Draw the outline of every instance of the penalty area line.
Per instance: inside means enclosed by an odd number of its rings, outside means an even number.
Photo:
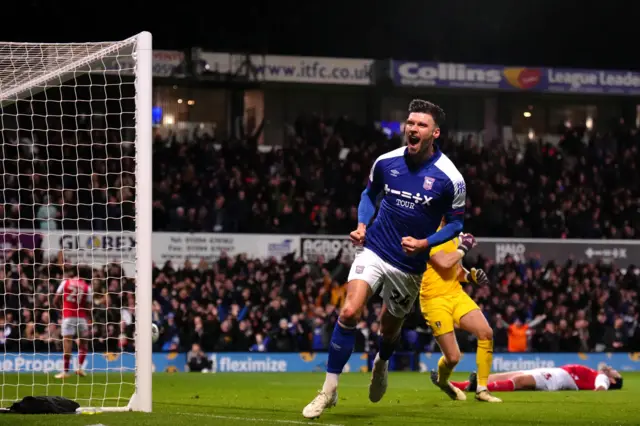
[[[250,422],[265,422],[283,424],[309,425],[326,426],[345,426],[340,424],[323,423],[312,421],[281,420],[275,419],[259,418],[243,417],[229,416],[217,415],[205,413],[176,413],[180,415],[200,417],[205,417],[218,419],[225,420],[232,420]]]

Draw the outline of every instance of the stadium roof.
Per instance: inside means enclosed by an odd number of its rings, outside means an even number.
[[[26,16],[20,27],[3,26],[0,30],[0,41],[93,41],[125,38],[142,30],[152,31],[156,48],[179,49],[197,46],[217,51],[228,50],[304,55],[387,58],[523,65],[557,66],[591,68],[640,69],[640,56],[633,54],[640,3],[618,0],[597,3],[548,0],[531,1],[495,0],[480,2],[465,0],[451,0],[436,2],[416,0],[353,2],[330,0],[323,2],[285,2],[248,0],[240,2],[215,3],[217,8],[206,8],[205,3],[188,0],[164,6],[139,0],[86,3],[83,19],[73,19],[70,6],[60,0],[38,3],[34,0],[7,5],[11,16]]]

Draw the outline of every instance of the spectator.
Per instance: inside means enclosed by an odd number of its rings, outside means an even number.
[[[624,327],[624,321],[621,317],[616,317],[614,321],[613,327],[608,327],[605,334],[604,339],[607,351],[616,352],[620,352],[625,350],[627,346],[628,340],[628,335]]]
[[[279,321],[279,325],[277,329],[270,335],[269,352],[294,352],[298,350],[298,346],[296,340],[289,330],[288,325],[288,320],[284,318]]]
[[[614,333],[611,329],[611,327],[608,323],[607,317],[606,313],[604,309],[600,309],[596,318],[596,322],[592,326],[589,333],[592,339],[590,346],[593,347],[596,352],[601,352],[605,351],[607,347],[607,343],[606,338],[608,337],[613,338]]]
[[[502,315],[499,313],[497,313],[493,322],[495,324],[494,331],[494,352],[508,352],[508,324],[502,319]]]
[[[528,338],[532,333],[532,329],[535,327],[545,319],[546,319],[546,315],[541,315],[532,320],[525,323],[516,315],[512,324],[507,326],[508,334],[508,348],[509,352],[527,352],[529,347],[528,342]]]
[[[553,321],[546,321],[544,329],[542,333],[539,337],[537,343],[535,346],[535,350],[539,352],[560,352],[560,339],[556,331],[556,327]]]
[[[208,372],[211,368],[212,362],[210,361],[197,343],[194,343],[191,348],[191,349],[187,354],[187,365],[190,372]]]
[[[250,347],[250,351],[255,352],[265,352],[267,349],[267,345],[264,341],[263,336],[260,332],[255,335],[255,341],[257,342]]]

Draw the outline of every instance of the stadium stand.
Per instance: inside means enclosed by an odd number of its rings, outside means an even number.
[[[350,231],[356,221],[358,197],[365,185],[369,166],[378,155],[400,145],[400,139],[389,139],[377,130],[362,128],[347,120],[329,123],[309,118],[295,124],[296,133],[282,150],[261,153],[248,144],[228,142],[215,151],[211,140],[204,139],[188,145],[169,142],[156,145],[154,208],[154,231],[195,231],[224,232],[342,234]],[[583,143],[581,135],[569,131],[558,146],[538,141],[528,143],[525,148],[495,143],[480,145],[471,140],[442,142],[442,148],[459,167],[466,179],[468,188],[466,230],[478,236],[507,237],[590,238],[633,239],[640,235],[640,175],[637,168],[639,133],[622,127],[607,135],[597,135]],[[348,148],[348,154],[341,160],[342,148]]]
[[[308,117],[296,121],[293,133],[283,148],[261,153],[252,142],[220,141],[203,136],[189,143],[158,139],[154,145],[154,166],[153,221],[154,231],[343,234],[351,230],[357,215],[358,194],[365,185],[369,166],[377,156],[400,145],[400,138],[389,138],[376,129],[362,127],[346,119],[333,122]],[[638,168],[640,133],[621,126],[607,135],[595,135],[584,144],[580,134],[568,132],[558,146],[538,141],[528,143],[525,148],[494,142],[481,145],[471,140],[441,142],[442,148],[461,169],[468,186],[466,230],[478,236],[509,237],[586,238],[635,239],[640,235],[640,175]],[[83,145],[78,149],[61,144],[61,138],[51,138],[48,149],[39,149],[27,135],[5,134],[4,158],[21,160],[2,162],[0,173],[6,176],[0,208],[0,226],[4,228],[75,229],[120,231],[134,229],[133,159],[122,153],[108,151],[128,149],[117,144],[97,144],[104,136],[92,135],[93,146]],[[62,180],[62,169],[67,173],[77,170],[79,178]],[[18,169],[25,180],[31,170],[31,182],[17,181]],[[121,186],[132,189],[123,191],[104,190]]]
[[[154,156],[154,230],[182,231],[346,234],[356,221],[357,198],[373,158],[401,143],[372,128],[364,128],[344,119],[332,123],[310,118],[299,120],[286,147],[261,153],[252,142],[220,142],[204,137],[185,144],[170,140],[156,140]],[[494,143],[481,146],[470,139],[456,142],[446,139],[441,146],[461,168],[468,183],[466,230],[480,236],[634,238],[640,233],[640,178],[637,167],[639,134],[620,127],[614,132],[582,142],[580,135],[568,132],[559,145],[529,142],[524,149]],[[188,351],[196,344],[204,351],[325,351],[345,292],[344,285],[349,266],[335,259],[310,263],[287,256],[282,262],[239,258],[224,257],[212,265],[202,264],[190,271],[167,264],[154,271],[154,322],[161,326],[161,338],[154,349]],[[481,258],[477,261],[489,272],[492,288],[468,288],[495,329],[496,350],[525,351],[640,351],[640,331],[638,299],[639,269],[633,265],[624,271],[604,264],[541,264],[534,260],[518,262],[508,256],[503,265]],[[39,161],[3,162],[6,176],[13,172],[5,167],[33,167],[32,183],[6,181],[4,192],[6,208],[0,208],[2,225],[9,228],[133,230],[133,223],[119,218],[133,217],[132,208],[132,193],[109,193],[104,189],[116,184],[89,178],[89,167],[106,167],[111,173],[94,174],[128,180],[134,164],[126,161],[83,163],[81,149],[61,153],[55,147],[33,152]],[[60,351],[58,311],[50,308],[46,293],[55,293],[55,282],[62,277],[61,266],[43,261],[40,250],[6,250],[0,292],[4,298],[4,315],[0,320],[0,347],[8,351]],[[94,271],[94,351],[116,351],[132,345],[134,306],[133,283],[112,265],[110,271]],[[374,351],[377,344],[379,301],[373,298],[359,327],[356,351]],[[434,350],[434,342],[419,314],[408,320],[402,344],[407,351]],[[38,169],[47,163],[84,170],[88,180],[39,182]],[[30,148],[25,142],[5,146],[5,156],[18,158],[17,150]],[[109,158],[108,144],[94,147],[93,158]],[[474,342],[462,333],[458,336],[463,350],[474,350]],[[84,211],[83,197],[93,197],[93,212]],[[29,208],[20,208],[14,200],[30,198]]]
[[[154,349],[160,351],[188,351],[197,343],[204,352],[262,351],[277,352],[325,351],[345,293],[344,284],[349,265],[333,259],[307,263],[289,256],[280,261],[259,261],[240,255],[236,259],[224,256],[212,265],[203,264],[193,269],[176,269],[169,263],[154,270],[153,321],[160,326],[161,336]],[[477,264],[489,272],[491,287],[467,287],[494,327],[496,351],[577,352],[581,351],[640,352],[640,311],[637,303],[640,286],[640,268],[632,266],[624,270],[603,264],[541,264],[534,259],[520,263],[509,257],[501,265],[480,257]],[[59,311],[50,308],[46,286],[52,294],[63,271],[55,264],[41,264],[33,251],[21,250],[8,253],[6,270],[0,270],[4,303],[4,317],[0,317],[0,350],[23,352],[60,350]],[[93,346],[95,351],[116,352],[132,346],[134,309],[133,281],[123,277],[117,267],[109,266],[110,270],[95,270],[93,284],[95,293],[94,308]],[[367,352],[376,350],[380,300],[373,297],[358,328],[357,352]],[[435,342],[417,311],[408,321],[401,340],[405,351],[433,350]],[[475,350],[475,342],[463,332],[458,332],[458,339],[463,350]],[[511,333],[516,329],[525,330],[523,341],[517,340],[520,333]]]
[[[235,259],[223,257],[211,269],[175,270],[169,265],[155,271],[154,321],[161,325],[162,333],[157,350],[187,350],[196,342],[206,351],[325,351],[345,293],[344,284],[348,265],[335,260],[307,264],[290,256],[281,262],[261,262],[240,256]],[[640,269],[632,267],[624,271],[602,264],[575,264],[569,261],[563,265],[543,265],[534,260],[517,263],[510,256],[500,266],[487,259],[478,259],[478,266],[484,266],[489,272],[491,287],[467,288],[495,328],[496,350],[515,350],[549,352],[611,351],[636,351],[640,349],[640,328],[637,299],[640,282]],[[365,352],[376,350],[380,301],[373,298],[358,327],[356,351]],[[404,332],[403,345],[406,351],[433,350],[435,342],[417,313],[410,319]],[[475,343],[461,331],[457,336],[464,351],[475,350]],[[523,327],[528,330],[521,350],[510,331]],[[529,326],[535,318],[540,323],[538,327]]]

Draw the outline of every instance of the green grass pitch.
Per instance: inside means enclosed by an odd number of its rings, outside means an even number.
[[[388,392],[380,403],[374,404],[367,401],[369,374],[351,373],[342,375],[338,406],[326,412],[320,419],[309,421],[302,417],[301,410],[313,397],[323,382],[323,374],[315,373],[229,373],[225,374],[157,373],[153,375],[153,413],[101,413],[90,415],[57,415],[38,416],[0,415],[0,425],[66,426],[113,425],[151,426],[156,425],[184,426],[209,425],[386,425],[504,425],[527,424],[572,425],[640,425],[640,373],[625,373],[625,390],[605,392],[516,392],[498,394],[505,401],[501,404],[486,404],[470,399],[464,402],[451,401],[430,383],[428,375],[417,373],[390,373]],[[122,406],[131,393],[133,387],[120,382],[134,382],[131,375],[111,374],[91,375],[81,379],[74,377],[61,384],[50,374],[5,374],[0,375],[3,380],[2,392],[3,406],[11,399],[28,395],[43,395],[48,388],[50,394],[61,394],[87,404],[86,398],[95,398],[94,404],[106,397],[114,405],[119,399]],[[467,375],[457,374],[455,378],[462,379]]]

